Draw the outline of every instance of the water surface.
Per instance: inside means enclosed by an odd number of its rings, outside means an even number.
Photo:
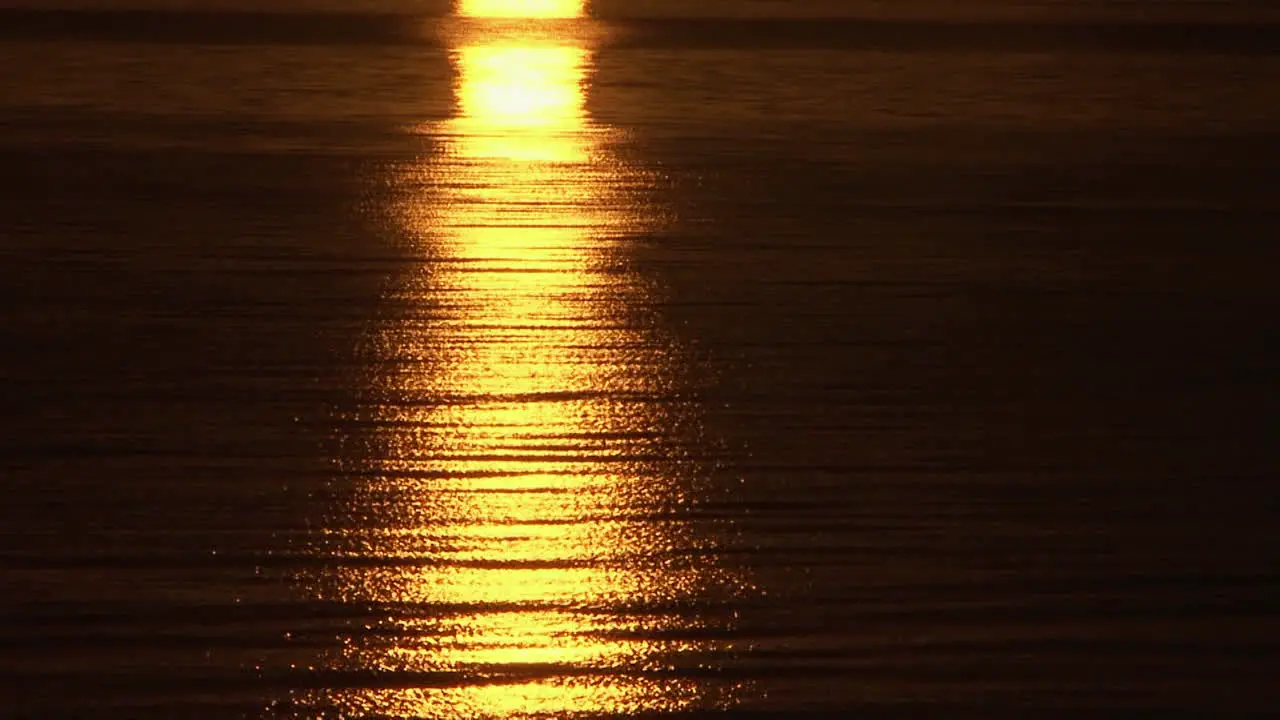
[[[676,714],[1015,714],[1107,709],[1258,713],[1280,704],[1268,671],[1278,659],[1275,422],[1276,259],[1280,34],[1245,4],[1143,17],[1113,9],[986,3],[960,17],[923,2],[897,12],[818,3],[715,5],[534,3],[538,18],[507,18],[509,5],[479,1],[425,6],[247,8],[0,10],[0,63],[23,72],[0,92],[0,282],[5,495],[0,526],[7,707],[31,717],[544,717]]]

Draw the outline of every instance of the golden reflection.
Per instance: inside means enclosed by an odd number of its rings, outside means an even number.
[[[393,603],[416,610],[389,617],[392,642],[352,642],[344,659],[348,667],[448,678],[444,683],[348,693],[332,701],[352,712],[391,716],[501,717],[673,710],[719,704],[729,689],[708,686],[704,660],[725,648],[709,640],[706,621],[681,607],[734,594],[734,579],[716,568],[709,540],[693,533],[678,511],[689,497],[697,439],[677,398],[678,359],[672,346],[638,320],[630,305],[644,294],[637,280],[620,269],[615,239],[643,228],[641,213],[623,191],[638,180],[604,151],[607,129],[593,126],[584,107],[592,49],[578,40],[524,42],[507,27],[496,40],[473,28],[450,54],[456,66],[456,115],[423,130],[442,144],[429,160],[405,174],[405,183],[433,190],[402,209],[410,233],[422,240],[420,273],[408,279],[401,297],[405,316],[382,334],[379,364],[390,369],[376,381],[385,400],[374,410],[375,445],[364,471],[371,477],[362,513],[376,526],[350,532],[353,558],[399,559],[346,566],[337,593],[342,600]],[[537,16],[577,17],[583,3],[462,1],[460,15],[504,16],[516,7]]]
[[[586,0],[459,0],[457,7],[458,14],[463,17],[492,18],[574,18],[581,17],[585,11]]]
[[[587,148],[579,135],[586,130],[582,90],[588,51],[577,47],[527,47],[498,45],[462,47],[455,53],[461,77],[459,97],[460,114],[454,130],[465,139],[456,150],[468,157],[553,162],[584,162]],[[494,193],[502,193],[506,188],[493,188]]]

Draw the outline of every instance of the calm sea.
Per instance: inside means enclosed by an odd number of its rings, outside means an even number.
[[[971,4],[963,15],[941,4],[600,2],[467,0],[459,3],[292,3],[266,12],[250,3],[42,4],[0,9],[0,696],[5,717],[609,717],[655,715],[1026,717],[1108,709],[1238,715],[1280,708],[1280,282],[1280,26],[1264,4]]]

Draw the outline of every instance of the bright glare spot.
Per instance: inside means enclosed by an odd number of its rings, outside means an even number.
[[[465,17],[488,18],[577,18],[585,14],[585,0],[458,0],[458,14]]]
[[[584,161],[586,149],[582,137],[587,122],[583,87],[588,59],[586,50],[569,47],[537,47],[475,46],[460,49],[457,54],[461,74],[459,90],[460,116],[454,129],[464,138],[460,150],[463,156],[563,162]]]
[[[538,126],[568,131],[581,131],[583,101],[581,85],[585,62],[585,53],[573,48],[507,48],[477,47],[463,49],[460,54],[463,77],[461,99],[463,116],[483,120],[487,123],[508,128]]]

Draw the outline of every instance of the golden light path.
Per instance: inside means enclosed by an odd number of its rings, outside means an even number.
[[[425,610],[391,619],[386,642],[355,642],[346,652],[345,665],[423,679],[339,694],[329,699],[347,713],[410,717],[514,717],[666,711],[722,704],[724,690],[708,688],[704,673],[674,672],[678,657],[689,668],[718,650],[706,637],[704,620],[678,607],[734,584],[677,512],[689,495],[697,442],[672,391],[680,368],[672,346],[637,320],[630,305],[644,294],[638,280],[619,269],[618,239],[642,229],[647,209],[628,193],[642,181],[605,151],[609,130],[592,125],[584,106],[593,50],[585,32],[539,28],[536,22],[515,31],[508,22],[492,35],[475,23],[454,34],[456,115],[424,130],[442,144],[424,164],[406,172],[405,184],[433,188],[432,196],[409,201],[402,214],[426,261],[403,289],[404,315],[380,339],[390,371],[380,381],[387,401],[375,413],[377,455],[364,512],[379,519],[356,554],[409,559],[407,563],[345,568],[338,593],[347,601],[398,603]],[[583,15],[583,2],[461,0],[459,16],[573,18]]]
[[[462,17],[499,18],[577,18],[584,16],[586,0],[459,0],[456,12]]]

